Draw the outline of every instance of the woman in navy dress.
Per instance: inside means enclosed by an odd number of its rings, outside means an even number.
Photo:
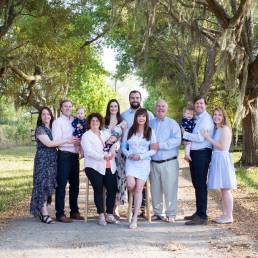
[[[117,179],[118,191],[116,197],[116,203],[114,209],[114,214],[118,220],[120,218],[119,211],[119,205],[123,205],[126,201],[126,184],[125,167],[124,169],[125,161],[121,149],[119,149],[116,154],[115,161],[116,161],[117,173]],[[105,123],[104,125],[106,130],[107,130],[111,133],[114,128],[120,127],[122,131],[122,135],[124,134],[127,128],[127,124],[125,120],[124,121],[120,113],[120,107],[119,103],[116,99],[112,99],[108,102],[106,110]],[[122,137],[119,137],[120,142]]]
[[[47,204],[48,204],[52,194],[53,194],[56,186],[57,158],[57,152],[56,147],[65,143],[74,143],[78,140],[73,137],[69,139],[53,141],[51,129],[54,118],[51,111],[48,107],[44,107],[40,110],[37,122],[37,127],[35,132],[35,136],[37,144],[37,148],[35,157],[34,162],[33,185],[32,195],[31,199],[30,208],[30,212],[35,216],[39,216],[40,220],[44,223],[51,224],[54,222],[48,214]]]

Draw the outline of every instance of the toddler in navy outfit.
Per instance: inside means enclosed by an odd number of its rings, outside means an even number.
[[[84,109],[81,107],[79,107],[76,111],[76,116],[73,121],[72,124],[72,125],[74,128],[73,136],[77,137],[81,139],[82,135],[85,133],[86,129],[86,120],[84,118]],[[81,151],[80,144],[76,144],[76,151],[80,153],[80,154],[82,153]]]
[[[196,123],[196,119],[194,117],[194,109],[192,106],[188,106],[183,109],[183,117],[181,121],[181,125],[184,129],[187,132],[192,133]],[[188,161],[191,161],[190,153],[191,147],[191,142],[185,139],[183,139],[183,141],[187,141],[189,143],[185,145],[185,155],[184,159]]]

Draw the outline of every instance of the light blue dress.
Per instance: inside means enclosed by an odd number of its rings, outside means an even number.
[[[231,138],[230,136],[226,144],[225,150],[220,150],[214,147],[208,175],[208,189],[236,189],[236,178],[234,166],[232,160],[230,156],[229,150],[231,142]],[[221,133],[222,128],[217,128],[219,129],[215,129],[214,133],[213,138],[215,141],[219,141]]]
[[[126,176],[130,176],[146,181],[149,175],[150,171],[150,166],[151,156],[155,154],[157,152],[154,150],[150,150],[150,144],[155,143],[156,143],[156,139],[154,130],[152,130],[151,137],[152,138],[148,141],[141,135],[136,134],[132,135],[130,139],[128,140],[127,141],[128,129],[124,136],[122,146],[122,150],[126,158],[125,168]],[[136,154],[140,156],[140,160],[137,161],[128,159],[129,154]]]

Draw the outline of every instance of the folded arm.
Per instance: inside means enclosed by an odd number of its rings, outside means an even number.
[[[173,149],[174,148],[180,146],[181,142],[181,131],[179,126],[176,122],[174,126],[173,124],[173,127],[171,131],[170,138],[167,140],[163,142],[159,142],[159,149],[162,150],[162,149],[165,150]]]
[[[148,151],[144,153],[139,155],[141,160],[148,159],[155,154],[157,150],[152,149],[148,150]],[[150,140],[150,145],[156,143],[157,141],[156,142],[156,137],[154,131],[155,130],[152,130],[151,141]]]
[[[214,127],[213,123],[207,119],[202,122],[204,123],[199,124],[197,130],[193,130],[195,131],[192,133],[186,132],[186,130],[183,134],[183,138],[190,141],[195,142],[203,142],[205,139],[202,133],[204,130],[208,130],[209,133],[212,134]]]

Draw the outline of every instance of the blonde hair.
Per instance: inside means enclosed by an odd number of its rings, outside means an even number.
[[[217,111],[221,113],[223,117],[222,123],[222,127],[225,126],[229,126],[227,127],[231,128],[231,126],[226,112],[224,108],[220,107],[218,107],[214,109],[212,113],[212,116],[214,116],[215,111]]]
[[[81,106],[80,106],[76,109],[76,112],[78,112],[81,108],[84,112],[84,108]]]
[[[183,108],[183,113],[185,113],[187,111],[192,111],[194,114],[194,109],[193,105],[189,105],[191,104],[187,105],[187,106]]]

